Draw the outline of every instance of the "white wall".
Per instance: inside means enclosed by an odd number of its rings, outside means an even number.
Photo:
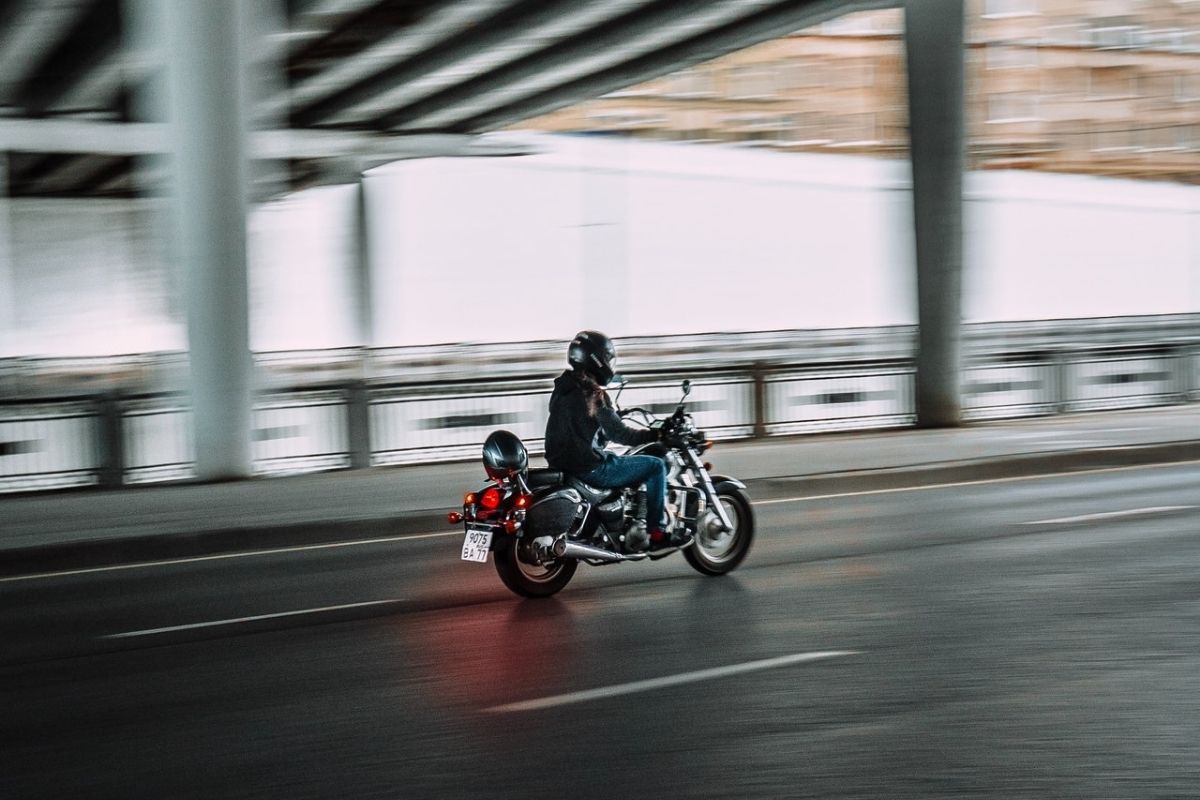
[[[161,204],[148,201],[102,200],[11,200],[11,289],[15,326],[0,329],[0,356],[89,356],[186,349],[185,312],[178,296],[181,283],[166,250],[163,234],[166,222]],[[258,351],[338,347],[354,344],[351,267],[353,256],[353,187],[339,186],[309,190],[253,209],[249,225],[252,347]]]
[[[964,315],[968,321],[989,321],[1200,312],[1200,188],[1086,176],[1050,175],[1022,172],[972,174],[968,186],[967,221],[967,269],[964,282]]]
[[[125,201],[11,200],[11,250],[16,327],[0,336],[0,355],[100,355],[182,348],[182,328],[171,320],[172,279],[153,245],[151,211],[147,205]]]
[[[619,335],[911,324],[916,319],[907,163],[844,156],[790,155],[734,148],[543,135],[531,138],[544,152],[520,158],[406,160],[372,172],[368,186],[377,345],[566,338],[585,326]],[[969,175],[964,313],[968,322],[1200,312],[1200,187],[1020,172]],[[163,252],[159,209],[144,201],[13,200],[10,269],[16,326],[0,331],[0,355],[85,355],[182,349],[185,339],[176,279]],[[310,190],[254,210],[250,225],[253,347],[259,351],[354,345],[354,188],[346,186]]]
[[[432,159],[405,162],[371,174],[370,193],[377,343],[385,346],[436,342],[525,340],[562,337],[564,328],[578,328],[582,305],[579,235],[579,176],[570,172],[529,169],[514,159]]]
[[[896,324],[916,320],[902,164],[861,158],[801,157],[723,148],[702,148],[579,137],[543,137],[547,152],[519,159],[410,161],[373,172],[374,246],[381,313],[380,344],[567,338],[580,327],[598,327],[617,335]],[[497,298],[506,299],[506,325],[498,326]]]
[[[251,347],[257,351],[342,347],[355,344],[354,267],[356,240],[354,224],[356,188],[352,184],[311,189],[259,207],[251,213],[248,230],[251,295]]]

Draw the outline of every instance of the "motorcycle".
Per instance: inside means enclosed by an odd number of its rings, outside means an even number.
[[[712,473],[712,466],[700,459],[713,445],[695,425],[685,406],[692,382],[682,382],[682,398],[672,414],[659,420],[642,408],[619,409],[620,416],[658,431],[658,441],[630,449],[629,454],[651,454],[666,460],[668,533],[681,534],[682,545],[649,552],[645,524],[645,488],[597,489],[574,476],[550,469],[529,469],[527,449],[518,437],[506,430],[493,431],[483,446],[483,460],[489,483],[465,495],[461,512],[449,512],[448,523],[466,527],[461,560],[485,564],[491,552],[498,577],[515,594],[535,598],[551,596],[566,587],[581,563],[597,566],[629,562],[658,560],[681,552],[690,565],[702,574],[713,576],[729,573],[744,560],[752,544],[755,526],[753,509],[744,483],[732,477]],[[618,374],[617,401],[626,383]]]

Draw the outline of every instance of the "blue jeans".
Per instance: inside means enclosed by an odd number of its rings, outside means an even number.
[[[580,479],[593,487],[611,489],[646,485],[647,511],[646,525],[649,530],[666,528],[665,505],[667,468],[663,459],[648,455],[632,455],[622,456],[606,452],[604,461],[588,473],[581,475]]]

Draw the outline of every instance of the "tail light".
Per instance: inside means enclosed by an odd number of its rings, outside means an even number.
[[[491,487],[484,491],[479,500],[481,506],[486,509],[490,510],[494,510],[500,505],[502,497],[500,490],[495,487]]]

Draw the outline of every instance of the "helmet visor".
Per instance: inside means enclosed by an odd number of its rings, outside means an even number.
[[[618,371],[617,366],[617,359],[615,355],[609,359],[607,364],[608,378],[606,383],[611,384]]]

